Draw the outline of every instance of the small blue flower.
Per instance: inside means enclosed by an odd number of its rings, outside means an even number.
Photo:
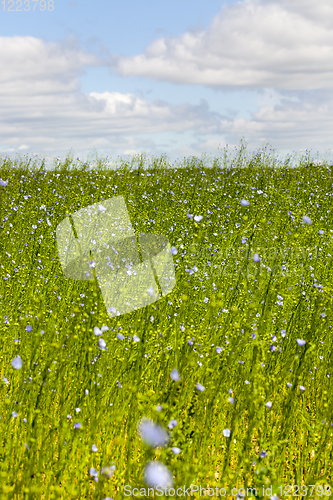
[[[11,363],[12,367],[16,369],[21,369],[22,367],[22,361],[20,356],[19,355],[13,359]]]
[[[99,341],[99,347],[101,350],[105,350],[106,344],[104,340],[105,339],[100,338]]]
[[[171,379],[175,381],[181,380],[179,379],[181,378],[177,369],[175,369],[177,368],[173,369],[170,375]]]
[[[168,432],[164,430],[164,428],[150,419],[144,417],[139,423],[138,430],[142,440],[148,445],[153,448],[167,445],[169,441],[169,436]]]
[[[170,429],[173,429],[177,424],[177,420],[171,420],[168,425],[169,430]]]
[[[91,477],[92,475],[97,483],[98,480],[98,471],[93,468],[91,468],[90,471],[89,470]]]
[[[107,467],[103,467],[101,470],[101,474],[109,478],[111,478],[113,475],[116,468],[116,467],[114,464],[113,466]],[[109,498],[111,497],[106,497]]]
[[[181,449],[177,447],[172,447],[171,450],[174,454],[179,454],[181,451]]]
[[[146,464],[144,471],[144,480],[147,485],[153,487],[153,488],[157,487],[168,488],[172,487],[174,483],[172,475],[168,468],[165,465],[158,461],[151,461]]]

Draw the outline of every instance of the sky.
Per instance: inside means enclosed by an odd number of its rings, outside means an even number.
[[[164,155],[173,163],[194,156],[211,160],[222,156],[227,144],[229,153],[240,145],[241,138],[246,142],[249,153],[265,148],[274,157],[301,154],[308,150],[314,158],[331,159],[333,129],[333,0],[124,0],[120,2],[112,0],[77,1],[57,0],[4,0],[0,6],[0,158],[40,155],[50,168],[56,158],[63,159],[69,154],[84,161],[108,157],[111,163],[142,153],[157,157]]]

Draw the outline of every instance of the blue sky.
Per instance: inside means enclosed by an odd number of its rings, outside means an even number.
[[[286,154],[310,150],[312,157],[331,158],[333,123],[333,5],[331,0],[200,0],[164,1],[140,0],[79,2],[60,0],[51,1],[9,2],[0,5],[0,155],[13,157],[37,154],[46,158],[48,166],[58,157],[64,158],[69,151],[84,161],[97,155],[115,160],[119,157],[128,158],[140,152],[156,156],[166,154],[171,162],[192,156],[213,158],[221,156],[226,143],[230,153],[244,136],[250,153],[267,145],[283,158]]]

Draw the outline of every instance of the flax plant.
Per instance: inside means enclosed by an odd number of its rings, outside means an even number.
[[[294,168],[263,151],[245,159],[243,146],[231,165],[217,157],[211,166],[194,157],[170,166],[164,156],[159,159],[140,155],[110,171],[100,160],[93,169],[86,163],[68,158],[49,171],[41,164],[2,158],[0,169],[0,329],[2,340],[0,361],[0,498],[4,500],[63,499],[120,499],[141,496],[151,496],[159,488],[203,487],[211,498],[219,498],[216,488],[225,488],[225,498],[291,498],[296,494],[303,498],[325,498],[332,492],[333,389],[331,384],[333,291],[331,265],[333,252],[332,187],[332,165],[305,157]],[[150,305],[120,316],[109,317],[97,282],[64,278],[57,247],[56,228],[61,221],[84,207],[123,195],[135,233],[160,233],[169,238],[177,283],[172,292]]]

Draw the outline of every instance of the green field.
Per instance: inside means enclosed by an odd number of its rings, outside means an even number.
[[[93,168],[69,158],[47,171],[45,166],[2,158],[0,164],[0,294],[0,327],[2,342],[0,361],[0,500],[152,498],[155,481],[174,490],[154,495],[163,498],[181,496],[192,486],[194,498],[206,497],[223,498],[327,498],[333,494],[332,474],[333,392],[331,381],[333,272],[332,165],[305,158],[296,166],[271,162],[258,153],[245,161],[240,155],[229,167],[222,158],[216,158],[211,166],[194,157],[172,166],[163,157],[149,161],[143,155],[110,171],[100,162]],[[56,231],[62,220],[84,207],[123,195],[135,233],[159,233],[168,237],[177,281],[172,291],[151,304],[119,316],[109,316],[96,277],[91,281],[65,278],[59,258]],[[164,465],[159,475],[151,467],[154,460]]]

